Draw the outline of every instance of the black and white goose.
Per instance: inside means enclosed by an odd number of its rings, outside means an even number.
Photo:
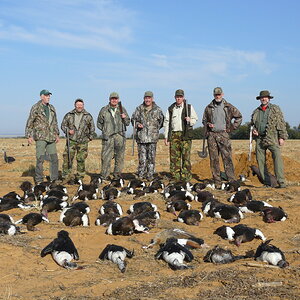
[[[113,200],[119,197],[120,197],[121,193],[116,187],[112,187],[108,186],[106,187],[104,187],[101,191],[101,198],[104,200]]]
[[[264,201],[252,200],[243,205],[244,206],[239,206],[240,211],[241,211],[244,213],[249,213],[262,212],[265,208],[273,206],[268,203]]]
[[[31,213],[27,214],[21,219],[15,222],[15,224],[26,224],[28,232],[29,231],[33,231],[38,230],[33,226],[35,226],[42,222],[43,221],[47,223],[49,223],[49,221],[47,217],[42,214],[38,213]]]
[[[123,217],[119,218],[113,223],[109,225],[106,231],[107,234],[112,235],[131,235],[135,232],[141,232],[148,233],[149,228],[143,225],[139,220],[135,219],[133,220],[132,218],[125,216],[127,217]]]
[[[78,179],[79,186],[77,192],[81,190],[83,190],[90,191],[94,193],[98,193],[99,189],[98,190],[98,185],[96,184],[84,184],[81,179],[79,181]]]
[[[156,220],[160,219],[160,213],[157,211],[146,211],[142,213],[137,215],[134,214],[129,216],[132,217],[134,222],[136,222],[136,220],[145,227],[149,228],[147,227],[153,226],[156,224]]]
[[[157,259],[162,259],[166,262],[167,262],[171,269],[175,270],[179,270],[192,268],[193,267],[185,264],[184,265],[184,261],[189,262],[191,262],[194,258],[193,254],[186,248],[178,243],[172,240],[168,240],[160,249],[156,254],[155,257]]]
[[[134,256],[134,251],[130,251],[125,248],[121,246],[112,244],[108,244],[103,250],[99,256],[99,259],[103,260],[107,259],[118,265],[119,270],[123,273],[124,273],[126,269],[126,264],[127,266],[125,259],[126,257],[131,258]]]
[[[130,188],[134,189],[139,188],[143,188],[147,185],[146,184],[144,181],[137,179],[131,179],[133,180],[129,180],[131,181],[129,182],[127,187],[130,189]]]
[[[89,205],[87,203],[83,202],[75,202],[77,203],[73,203],[71,206],[71,208],[73,208],[77,209],[83,213],[84,214],[89,214],[91,210]]]
[[[180,212],[176,221],[184,223],[188,225],[193,225],[198,226],[200,221],[204,218],[203,217],[202,213],[198,210],[184,210]]]
[[[22,201],[14,199],[4,198],[0,198],[0,212],[1,212],[16,208],[20,208],[26,210],[28,210],[34,208],[34,206],[25,204]]]
[[[9,215],[5,214],[0,214],[0,234],[13,235],[17,234],[20,232],[18,227],[14,224],[14,222],[13,218]]]
[[[288,216],[281,207],[267,207],[262,211],[263,215],[263,221],[269,223],[273,223],[277,221],[284,221],[286,220]]]
[[[241,184],[246,181],[246,179],[245,175],[240,175],[239,178],[240,176],[239,180],[234,180],[224,183],[222,183],[221,188],[223,190],[225,190],[231,192],[236,192],[241,190]]]
[[[146,201],[142,202],[138,202],[134,204],[132,204],[129,208],[128,213],[134,213],[135,215],[140,214],[146,211],[157,211],[157,207],[156,205]]]
[[[69,202],[63,201],[60,199],[52,196],[45,199],[40,202],[40,205],[43,215],[48,216],[48,212],[58,211],[63,209],[67,207]]]
[[[83,213],[80,209],[72,207],[68,208],[65,208],[61,213],[60,218],[60,222],[64,223],[67,226],[73,227],[76,226],[81,226],[81,225],[85,227],[89,226],[89,218],[87,213]]]
[[[110,185],[111,187],[122,188],[124,187],[125,183],[124,179],[122,178],[117,178],[119,179],[115,179],[111,180]]]
[[[168,193],[164,193],[165,198],[169,200],[167,201],[184,200],[192,201],[196,198],[195,197],[191,192],[187,191],[179,191],[175,190]]]
[[[206,262],[211,262],[215,264],[224,264],[233,262],[240,259],[245,259],[251,257],[251,255],[244,255],[234,256],[230,250],[224,249],[218,246],[215,246],[215,247],[207,252],[203,259],[205,263]]]
[[[252,195],[250,190],[248,189],[243,189],[245,190],[238,191],[229,198],[228,201],[233,203],[238,206],[242,206],[246,204],[247,203],[252,200]]]
[[[191,205],[183,200],[176,200],[174,201],[169,201],[166,203],[166,207],[167,211],[173,213],[176,217],[177,215],[177,213],[176,212],[184,210],[188,210],[191,209]]]
[[[199,202],[203,202],[202,203],[210,199],[213,199],[214,197],[214,195],[208,191],[199,191],[195,197],[195,200]]]
[[[72,199],[72,201],[74,201],[78,199],[81,200],[85,201],[92,200],[96,200],[98,198],[97,193],[92,192],[94,191],[86,190],[79,190],[76,194]]]
[[[54,190],[56,189],[48,191],[46,195],[44,196],[44,200],[50,197],[55,197],[63,201],[67,201],[69,198],[68,194],[67,194],[64,192],[60,190]]]
[[[101,215],[106,214],[111,214],[113,213],[118,215],[121,216],[123,215],[123,211],[121,205],[116,202],[112,201],[107,201],[100,207],[99,212]]]
[[[119,215],[114,213],[109,213],[111,214],[105,214],[101,215],[101,214],[96,218],[95,223],[96,226],[103,226],[107,227],[111,224],[115,222],[120,217]]]
[[[28,195],[28,194],[33,192],[33,187],[32,183],[28,181],[25,181],[21,183],[20,188],[23,192],[24,193],[23,197],[25,200],[26,195]]]
[[[287,267],[289,264],[286,260],[283,252],[277,247],[269,243],[272,241],[271,239],[267,241],[262,243],[258,247],[255,254],[255,258],[257,261],[261,261],[269,263],[269,264],[283,268]]]
[[[63,267],[67,269],[80,269],[76,263],[71,261],[74,260],[79,260],[79,255],[77,250],[67,231],[63,230],[62,230],[57,233],[57,238],[56,238],[48,245],[41,251],[41,257],[45,257],[47,254],[51,254],[53,259],[58,265]]]
[[[214,217],[223,219],[225,222],[230,223],[236,223],[240,222],[240,220],[244,218],[244,215],[243,214],[237,207],[225,204],[223,204],[215,207],[213,210]]]
[[[7,163],[11,163],[15,161],[15,158],[11,156],[7,156],[6,152],[3,148],[2,150],[4,154],[4,162]]]
[[[66,194],[68,193],[67,187],[63,185],[55,183],[51,183],[49,186],[49,190],[58,190]]]
[[[216,229],[214,233],[227,240],[232,241],[238,246],[242,243],[249,242],[253,240],[254,238],[258,238],[264,241],[266,240],[266,239],[263,233],[258,229],[249,227],[243,224],[239,224],[233,227],[226,226],[224,225]]]
[[[156,190],[164,189],[164,184],[161,180],[157,179],[154,179],[156,180],[151,181],[149,185],[149,187],[154,188],[152,189]]]

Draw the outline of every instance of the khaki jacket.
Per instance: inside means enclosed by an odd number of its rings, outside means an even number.
[[[123,136],[125,137],[126,128],[130,123],[130,119],[127,112],[125,108],[123,106],[123,112],[126,116],[127,117],[123,120],[122,121],[121,114],[119,108],[119,106],[117,106],[115,114],[115,117],[113,117],[110,107],[109,103],[108,105],[102,107],[98,115],[97,122],[97,126],[102,132],[102,139],[106,140],[113,135],[118,133]]]
[[[224,99],[223,99],[225,115],[226,127],[226,132],[230,133],[231,132],[235,130],[241,125],[242,121],[242,115],[238,109],[236,107],[229,103]],[[212,123],[213,117],[214,104],[213,100],[205,109],[202,120],[203,125],[205,125],[208,123]],[[210,127],[207,126],[207,131],[211,131]],[[232,123],[233,118],[234,122]]]
[[[81,113],[83,114],[78,129],[75,128],[75,119],[76,109],[73,109],[73,110],[67,113],[64,117],[61,126],[61,128],[66,135],[67,131],[67,127],[70,130],[75,130],[75,131],[74,135],[70,135],[70,139],[79,143],[83,143],[91,141],[93,139],[95,132],[95,127],[92,115],[89,113],[84,109]]]
[[[286,127],[286,123],[284,119],[283,115],[279,107],[279,106],[269,103],[269,106],[270,110],[267,123],[265,136],[258,138],[262,139],[262,142],[264,146],[268,146],[276,144],[278,144],[278,140],[281,138],[285,140],[288,139],[288,135]],[[258,115],[260,107],[259,105],[259,107],[255,109],[252,115],[251,119],[251,123],[254,127],[254,129],[258,129]]]
[[[27,138],[32,137],[36,141],[41,141],[54,142],[59,134],[57,118],[55,109],[53,105],[49,104],[50,118],[48,120],[44,111],[43,105],[41,100],[32,106],[29,117],[27,121],[25,131],[25,135]]]

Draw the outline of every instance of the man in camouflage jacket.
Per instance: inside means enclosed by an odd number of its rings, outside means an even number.
[[[50,180],[54,181],[58,179],[58,159],[56,147],[56,144],[59,140],[59,132],[56,113],[55,109],[53,105],[49,104],[51,93],[47,90],[42,90],[40,93],[40,99],[42,99],[32,106],[29,117],[26,124],[25,135],[28,139],[28,143],[32,144],[34,140],[36,143],[36,157],[35,180],[36,183],[39,183],[43,181],[43,163],[45,159],[50,159]]]
[[[84,102],[81,98],[76,99],[74,104],[75,108],[64,116],[61,126],[61,128],[66,135],[69,136],[69,150],[68,147],[68,140],[63,155],[63,178],[65,178],[71,174],[73,160],[76,153],[77,166],[77,170],[76,179],[83,179],[85,175],[85,161],[88,155],[88,142],[94,138],[95,131],[95,127],[92,115],[84,109]],[[70,163],[69,159],[68,150],[70,153]]]
[[[153,94],[150,90],[144,93],[144,102],[136,108],[132,116],[131,121],[134,127],[135,131],[135,138],[137,143],[138,149],[138,153],[139,163],[137,173],[139,178],[143,179],[152,180],[155,169],[155,164],[156,148],[157,142],[159,138],[159,131],[163,124],[164,117],[161,109],[156,104],[153,100]]]
[[[238,128],[242,121],[242,116],[238,109],[228,102],[223,98],[224,94],[220,87],[216,87],[213,92],[214,99],[205,109],[203,116],[202,123],[206,127],[209,153],[210,159],[210,165],[214,182],[217,188],[221,187],[220,165],[219,158],[219,154],[221,154],[225,171],[228,181],[235,180],[234,168],[232,158],[232,151],[229,133]]]
[[[109,99],[109,104],[101,108],[97,120],[97,126],[102,132],[102,141],[101,164],[101,175],[103,179],[107,179],[110,173],[110,169],[111,161],[114,157],[115,161],[113,174],[115,178],[120,178],[124,163],[124,158],[126,139],[126,128],[130,123],[130,119],[125,108],[120,105],[119,100],[119,95],[115,92],[111,92]]]
[[[254,127],[252,132],[256,139],[256,158],[261,175],[265,182],[265,185],[270,186],[270,181],[267,175],[268,173],[266,162],[266,150],[271,151],[273,159],[275,175],[279,184],[278,188],[282,188],[286,187],[283,167],[283,163],[280,150],[280,146],[283,146],[285,141],[288,137],[285,120],[279,106],[270,103],[270,99],[274,97],[266,90],[260,92],[260,95],[255,98],[260,101],[261,105],[253,111],[251,123]]]

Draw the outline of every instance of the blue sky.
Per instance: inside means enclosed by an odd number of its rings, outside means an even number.
[[[84,98],[86,109],[91,112],[95,120],[101,107],[107,104],[110,91],[117,91],[123,104],[131,115],[137,105],[141,104],[145,90],[152,90],[159,106],[165,111],[174,100],[175,89],[184,89],[188,101],[193,104],[200,120],[206,105],[211,101],[213,87],[222,86],[227,100],[240,109],[246,122],[250,120],[251,113],[259,103],[255,98],[261,90],[268,89],[274,97],[272,102],[280,105],[286,120],[293,126],[298,126],[300,113],[298,92],[300,73],[300,20],[299,16],[300,2],[295,0],[251,1],[218,0],[212,1],[188,0],[184,1],[174,0],[125,0],[121,1],[99,0],[0,0],[0,95],[2,110],[0,121],[0,135],[11,134],[23,134],[26,122],[31,106],[38,101],[40,89],[49,89],[53,94],[50,102],[56,107],[60,124],[65,113],[71,110],[75,99],[79,97]]]

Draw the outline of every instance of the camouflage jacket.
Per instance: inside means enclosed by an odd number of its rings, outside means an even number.
[[[111,111],[110,105],[109,104],[103,107],[102,107],[99,113],[97,120],[97,126],[102,132],[102,139],[106,140],[111,136],[117,133],[125,137],[126,128],[130,123],[130,119],[127,112],[125,108],[123,106],[123,112],[126,116],[127,117],[123,120],[122,120],[119,106],[117,106],[114,118],[113,115]]]
[[[270,112],[269,113],[266,129],[265,135],[260,137],[262,140],[263,145],[268,146],[276,144],[278,144],[278,140],[281,138],[285,140],[288,138],[288,135],[284,118],[279,106],[269,103]],[[260,106],[259,107],[255,109],[252,115],[251,120],[251,125],[254,125],[254,129],[257,129],[259,120],[258,119],[259,110],[261,109]]]
[[[75,128],[75,117],[76,111],[74,108],[73,110],[67,113],[64,117],[61,126],[61,128],[66,135],[67,131],[67,127],[70,130],[75,130],[75,131],[74,135],[70,135],[70,139],[79,143],[83,143],[91,141],[93,139],[95,132],[95,127],[92,115],[89,113],[84,109],[81,113],[83,114],[78,129]]]
[[[225,119],[226,125],[226,132],[231,132],[235,130],[241,125],[242,119],[242,115],[238,109],[236,107],[229,103],[224,99],[221,100],[224,102]],[[203,125],[207,124],[208,123],[212,123],[213,118],[214,104],[214,99],[205,109],[202,120]],[[210,127],[206,127],[208,131],[211,131]],[[233,118],[234,122],[232,123]]]
[[[49,121],[44,111],[43,105],[41,100],[32,106],[25,130],[25,135],[27,138],[32,137],[36,141],[41,141],[54,142],[59,134],[59,130],[58,125],[56,113],[55,109],[53,105],[49,104],[50,117]]]
[[[135,121],[135,132],[136,132],[135,136],[137,143],[156,143],[159,137],[159,130],[163,127],[164,116],[162,111],[159,106],[158,106],[153,102],[152,108],[148,112],[144,104],[144,103],[138,106],[134,112],[131,119],[133,127]],[[137,125],[142,124],[144,128],[138,128]]]

